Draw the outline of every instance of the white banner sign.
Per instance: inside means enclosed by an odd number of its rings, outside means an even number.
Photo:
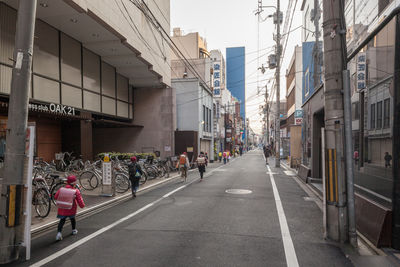
[[[359,52],[357,56],[357,78],[356,76],[357,84],[357,91],[362,91],[366,86],[366,53],[364,52]]]
[[[112,181],[112,167],[111,162],[103,162],[102,165],[103,184],[104,185],[111,185]]]

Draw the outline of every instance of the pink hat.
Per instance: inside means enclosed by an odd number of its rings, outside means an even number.
[[[67,178],[67,182],[68,184],[72,184],[72,183],[76,182],[76,176],[74,175],[69,175]]]
[[[136,162],[137,160],[138,159],[134,156],[133,156],[129,159],[133,162]]]

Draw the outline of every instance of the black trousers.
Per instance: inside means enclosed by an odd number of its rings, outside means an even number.
[[[205,166],[203,165],[199,165],[198,168],[200,174],[201,180],[203,177],[203,175],[205,171]]]
[[[61,220],[60,218],[60,221],[58,225],[58,232],[61,232],[66,221],[66,218],[62,218]],[[76,229],[76,222],[75,218],[70,218],[71,224],[73,230]]]

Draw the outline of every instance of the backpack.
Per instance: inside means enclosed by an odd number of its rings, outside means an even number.
[[[181,155],[179,160],[179,164],[181,165],[185,165],[186,163],[186,156],[182,155]]]
[[[59,189],[59,193],[58,197],[56,201],[57,207],[61,209],[72,209],[75,200],[76,194],[76,189],[74,189],[62,187],[62,188]]]
[[[129,177],[132,178],[136,177],[136,178],[141,176],[141,174],[138,169],[137,166],[137,164],[130,164],[128,165],[129,171]]]
[[[205,165],[206,161],[206,158],[202,156],[200,157],[198,157],[197,161],[199,165]]]

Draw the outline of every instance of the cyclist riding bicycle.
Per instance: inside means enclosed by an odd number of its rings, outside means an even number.
[[[184,153],[180,155],[178,165],[179,165],[179,169],[181,173],[181,177],[185,179],[183,180],[186,181],[187,175],[187,171],[189,167],[190,166],[188,157],[186,152],[184,152]]]

